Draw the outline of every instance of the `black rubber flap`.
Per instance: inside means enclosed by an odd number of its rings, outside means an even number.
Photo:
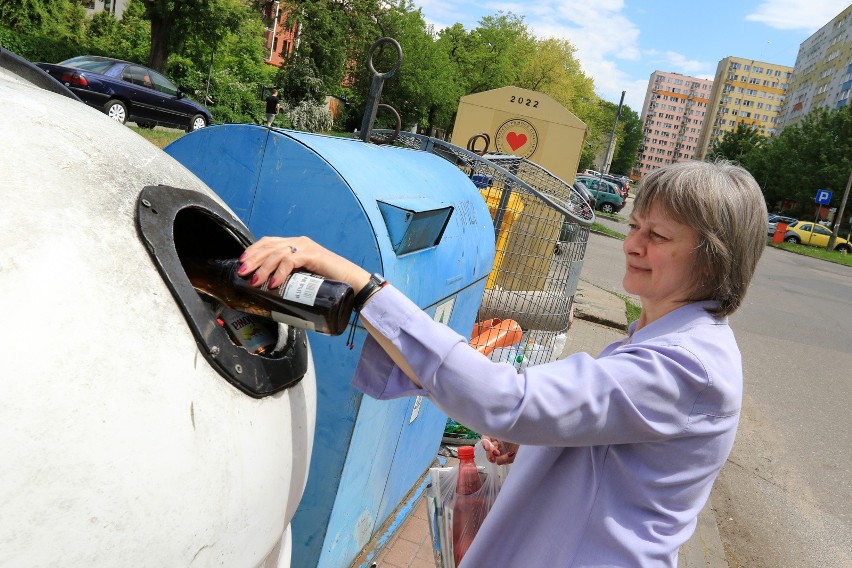
[[[201,251],[217,258],[238,257],[254,238],[245,226],[221,205],[209,197],[196,191],[160,185],[146,187],[140,192],[137,205],[137,225],[140,236],[185,317],[202,353],[209,363],[230,383],[249,396],[262,398],[298,383],[306,373],[308,364],[307,338],[304,330],[290,326],[287,347],[275,357],[252,354],[234,343],[192,286],[184,270],[176,242],[197,244],[199,250],[191,252],[195,255]],[[192,234],[195,224],[175,220],[179,218],[204,218],[206,230],[199,234]]]

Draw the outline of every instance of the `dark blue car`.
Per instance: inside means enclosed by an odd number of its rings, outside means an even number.
[[[37,65],[76,94],[83,102],[102,111],[115,120],[124,123],[131,120],[144,128],[152,128],[157,125],[179,128],[190,131],[202,128],[212,123],[212,115],[204,106],[190,99],[162,74],[138,64],[100,56],[78,56],[56,64],[38,63]]]

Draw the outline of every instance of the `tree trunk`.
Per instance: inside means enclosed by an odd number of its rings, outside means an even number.
[[[158,71],[162,72],[169,54],[169,40],[171,29],[171,22],[168,15],[160,15],[156,16],[152,15],[151,20],[151,45],[148,63],[148,66]]]

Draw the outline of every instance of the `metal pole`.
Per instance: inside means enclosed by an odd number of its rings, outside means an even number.
[[[840,206],[835,215],[833,222],[832,233],[827,246],[827,250],[833,250],[836,240],[837,233],[839,229],[840,222],[842,222],[844,211],[850,191],[850,187],[852,187],[852,170],[850,174]]]
[[[210,63],[205,91],[204,100],[205,107],[208,103],[208,96],[211,78],[212,73],[212,69],[215,55],[215,45],[214,45],[211,52],[211,59]]]
[[[610,137],[602,171],[602,173],[608,174],[614,152],[614,144],[617,125],[621,112],[626,91],[622,91],[621,96]]]

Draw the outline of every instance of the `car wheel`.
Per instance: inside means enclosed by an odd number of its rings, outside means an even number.
[[[798,244],[800,243],[800,239],[796,236],[791,235],[784,238],[785,242],[791,243]]]
[[[187,132],[198,130],[207,126],[207,121],[205,117],[201,114],[197,114],[191,119],[190,126]]]
[[[605,203],[601,205],[600,210],[604,213],[609,214],[613,214],[614,212],[614,206],[610,203]]]
[[[123,124],[125,124],[127,120],[127,107],[123,102],[117,99],[110,99],[104,106],[104,112],[111,118]]]

